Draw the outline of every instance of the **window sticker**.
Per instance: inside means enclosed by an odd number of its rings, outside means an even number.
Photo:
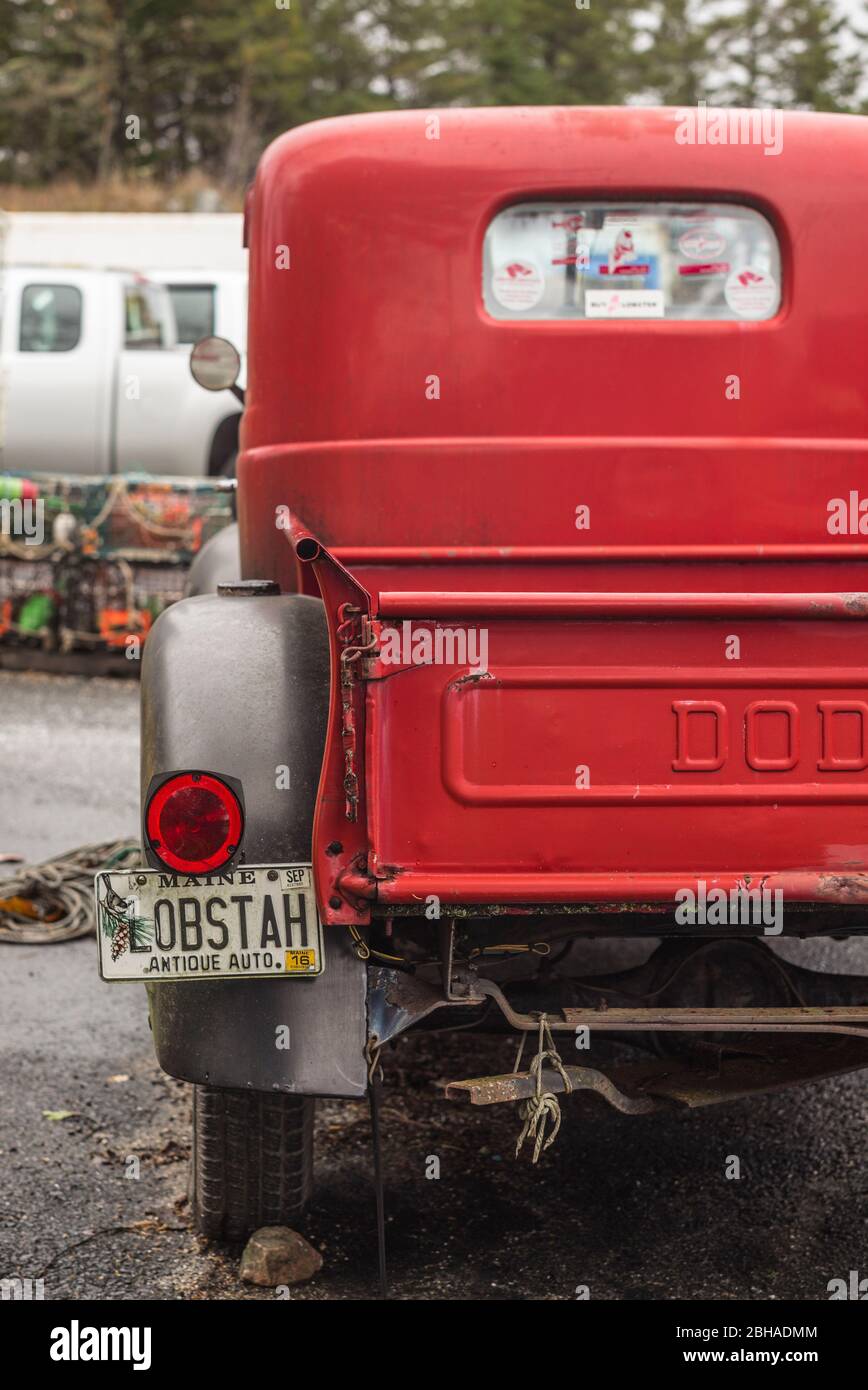
[[[694,227],[679,238],[678,247],[681,254],[690,260],[703,262],[717,260],[726,248],[726,238],[714,228],[713,224]]]
[[[662,318],[664,314],[664,296],[661,290],[630,291],[613,290],[611,291],[587,291],[585,295],[585,309],[587,318]]]
[[[778,301],[778,289],[776,281],[770,274],[748,268],[733,271],[727,280],[725,288],[726,303],[741,318],[755,320],[767,319]]]
[[[606,229],[613,228],[616,232],[626,227],[636,230],[653,226],[653,217],[634,209],[629,211],[621,211],[606,214],[603,219],[603,227]]]
[[[550,245],[552,266],[574,266],[582,270],[590,269],[590,255],[595,233],[585,228],[585,213],[565,212],[563,216],[553,218],[551,224],[551,238]]]
[[[541,270],[535,261],[523,258],[517,258],[500,266],[492,278],[492,291],[498,303],[504,308],[516,311],[524,311],[535,307],[543,296],[544,288],[544,281]]]
[[[705,275],[721,275],[728,274],[731,268],[729,262],[714,262],[705,264],[685,264],[678,267],[678,276]]]
[[[633,232],[630,227],[622,225],[618,230],[608,256],[607,264],[600,266],[599,273],[609,275],[648,275],[651,270],[650,264],[637,261],[637,250]]]

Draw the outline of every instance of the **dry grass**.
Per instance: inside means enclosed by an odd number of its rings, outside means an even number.
[[[69,180],[36,187],[0,183],[0,208],[8,212],[57,212],[236,212],[243,208],[243,191],[224,188],[200,174],[192,174],[172,184],[161,184],[148,179],[115,179],[84,184]]]

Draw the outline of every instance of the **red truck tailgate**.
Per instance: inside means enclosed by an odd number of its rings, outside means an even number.
[[[348,920],[346,892],[359,894],[367,904],[420,906],[432,895],[444,902],[488,905],[661,902],[701,879],[720,888],[763,882],[796,901],[868,902],[868,647],[868,595],[843,589],[730,589],[645,592],[401,589],[393,572],[389,586],[356,591],[368,626],[366,648],[352,665],[354,713],[351,720],[358,817],[353,836],[340,836],[336,779],[347,763],[339,760],[324,771],[316,844],[341,842],[320,882],[334,920]]]

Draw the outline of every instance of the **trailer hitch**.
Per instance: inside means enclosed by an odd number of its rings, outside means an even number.
[[[603,1096],[611,1106],[625,1114],[647,1114],[659,1108],[657,1100],[645,1094],[631,1095],[620,1089],[609,1076],[595,1068],[568,1065],[563,1067],[563,1073],[545,1066],[540,1074],[543,1090],[552,1094],[561,1094],[567,1092],[564,1076],[569,1080],[570,1092],[591,1091]],[[486,1106],[500,1103],[525,1101],[534,1095],[535,1080],[530,1070],[446,1083],[445,1092],[446,1100],[467,1102],[476,1106]]]

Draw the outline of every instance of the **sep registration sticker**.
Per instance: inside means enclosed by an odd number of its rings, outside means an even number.
[[[317,910],[311,864],[242,867],[205,876],[146,869],[104,872],[97,875],[95,885],[100,971],[106,981],[156,982],[243,978],[317,977],[324,968],[322,930]]]
[[[300,950],[287,950],[285,960],[285,968],[287,973],[294,974],[306,974],[317,973],[317,956],[316,947]]]

